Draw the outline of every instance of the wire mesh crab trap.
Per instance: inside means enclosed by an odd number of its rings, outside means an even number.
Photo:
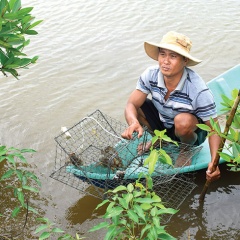
[[[138,179],[139,173],[148,173],[148,168],[144,165],[144,161],[150,153],[145,151],[138,152],[138,147],[143,146],[152,139],[152,136],[146,128],[142,137],[138,138],[136,133],[131,140],[125,140],[120,137],[122,132],[126,129],[127,125],[102,113],[99,109],[96,111],[81,120],[81,121],[65,131],[55,138],[56,144],[55,168],[50,177],[79,190],[85,194],[88,194],[98,198],[106,197],[105,192],[120,185],[126,185],[131,182],[135,182]],[[201,148],[180,143],[178,147],[175,144],[165,143],[161,147],[171,156],[174,166],[157,162],[154,173],[152,174],[155,192],[160,196],[164,202],[171,203],[168,207],[177,208],[188,195],[195,187],[192,177],[186,177],[187,168],[197,155]],[[168,200],[174,197],[174,202]]]

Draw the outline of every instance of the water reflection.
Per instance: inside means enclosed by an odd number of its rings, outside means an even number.
[[[95,210],[95,209],[98,204],[102,202],[102,200],[101,199],[90,196],[84,196],[84,197],[80,199],[75,203],[67,209],[66,214],[66,218],[69,222],[70,223],[74,225],[79,224],[81,224],[87,220],[91,220],[95,219],[99,216],[103,215],[105,211],[106,208],[105,207],[99,208],[101,209]]]
[[[210,184],[210,185],[203,204],[199,204],[199,197],[204,184],[205,171],[199,171],[196,177],[198,186],[180,207],[180,211],[172,218],[168,228],[170,233],[178,239],[185,240],[187,235],[191,239],[229,239],[238,240],[240,235],[239,223],[240,215],[238,209],[240,209],[240,174],[228,171],[226,165],[222,163],[221,168],[221,179]]]

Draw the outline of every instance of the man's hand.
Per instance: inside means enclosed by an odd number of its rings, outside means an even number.
[[[208,166],[208,168],[206,172],[206,179],[211,182],[212,182],[219,179],[220,177],[220,171],[218,165],[217,167],[215,171],[214,172],[213,164],[211,161]]]
[[[138,134],[138,138],[140,138],[141,137],[143,133],[143,129],[139,122],[137,122],[139,121],[135,122],[129,125],[130,126],[126,129],[125,130],[121,135],[123,138],[128,139],[132,139],[132,136],[133,132],[137,132]]]

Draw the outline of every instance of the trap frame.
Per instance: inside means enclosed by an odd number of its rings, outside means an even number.
[[[132,140],[126,140],[121,138],[121,133],[126,129],[127,125],[115,119],[104,114],[99,110],[96,111],[84,118],[78,123],[63,132],[55,138],[56,144],[55,168],[50,177],[74,188],[86,194],[102,199],[106,196],[106,191],[114,188],[120,185],[126,185],[131,182],[135,182],[138,178],[139,173],[147,173],[148,169],[143,163],[148,154],[144,151],[138,155],[137,148],[141,142],[145,147],[145,143],[151,140],[152,136],[145,127],[143,137],[139,138],[134,134]],[[153,174],[152,175],[154,187],[154,191],[160,196],[166,207],[169,207],[177,209],[196,186],[194,182],[194,172],[188,173],[182,172],[182,169],[189,164],[192,158],[196,158],[198,153],[202,148],[180,143],[178,148],[175,144],[165,143],[162,147],[171,157],[175,165],[181,158],[181,166],[173,167],[169,165],[161,163],[157,163]],[[165,223],[169,220],[170,216],[166,216]]]

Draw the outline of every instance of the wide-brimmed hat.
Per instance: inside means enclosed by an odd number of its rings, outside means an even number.
[[[166,34],[163,37],[160,43],[158,44],[150,42],[145,42],[144,45],[145,50],[148,56],[152,58],[153,59],[158,61],[159,49],[160,48],[167,49],[175,52],[189,59],[187,66],[192,66],[196,65],[202,61],[190,55],[190,51],[192,46],[192,43],[190,39],[186,36],[182,34],[172,31],[171,31]]]

